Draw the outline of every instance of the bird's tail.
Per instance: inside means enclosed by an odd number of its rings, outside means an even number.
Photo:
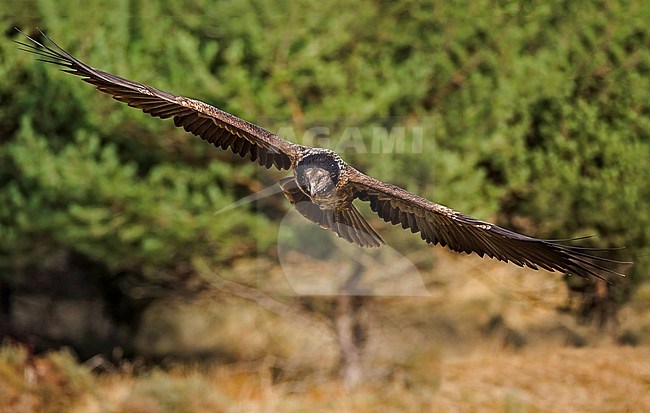
[[[297,187],[293,178],[290,177],[280,180],[279,184],[284,194],[300,214],[312,221],[319,224],[322,228],[332,230],[335,234],[351,243],[367,248],[379,247],[385,243],[381,237],[376,232],[367,222],[355,207],[351,204],[346,208],[338,210],[322,210],[319,206],[315,204]]]

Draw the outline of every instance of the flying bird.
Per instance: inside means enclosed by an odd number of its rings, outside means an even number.
[[[368,202],[372,211],[385,221],[417,234],[428,244],[439,244],[456,252],[474,253],[536,270],[540,268],[588,278],[593,277],[603,278],[604,273],[623,275],[607,267],[625,263],[593,255],[593,252],[604,250],[571,245],[561,242],[574,240],[548,240],[529,237],[455,211],[390,184],[366,175],[346,163],[335,151],[292,143],[258,126],[203,102],[170,93],[96,69],[78,60],[41,32],[43,43],[21,32],[31,43],[18,42],[22,49],[39,55],[39,60],[61,66],[63,71],[79,76],[102,92],[112,95],[116,99],[153,116],[164,119],[172,118],[175,125],[222,149],[231,151],[265,167],[292,171],[293,175],[280,180],[279,185],[284,195],[301,215],[359,247],[378,247],[385,243],[353,205],[353,200]]]

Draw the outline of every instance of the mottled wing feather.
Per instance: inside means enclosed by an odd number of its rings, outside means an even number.
[[[349,208],[338,210],[322,210],[315,204],[298,188],[293,177],[287,177],[278,182],[285,196],[302,216],[318,224],[323,228],[331,230],[340,237],[361,247],[379,247],[385,243],[382,239],[360,214],[352,204]]]
[[[604,264],[628,264],[588,254],[591,249],[563,244],[556,241],[532,238],[468,216],[420,197],[394,185],[377,180],[350,168],[349,176],[349,184],[355,192],[355,197],[370,204],[371,209],[386,221],[419,234],[424,241],[431,244],[439,244],[457,252],[472,253],[535,269],[542,268],[549,271],[557,271],[587,278],[591,276],[602,278],[603,273],[623,275],[604,266]]]
[[[64,71],[80,76],[85,81],[96,86],[98,90],[111,95],[116,99],[153,116],[165,119],[173,117],[174,124],[218,147],[229,149],[240,156],[249,158],[268,168],[274,166],[279,169],[290,169],[297,145],[291,143],[260,127],[200,101],[179,96],[108,73],[91,67],[73,57],[46,36],[47,44],[43,44],[30,37],[25,35],[34,44],[20,43],[28,51],[38,54],[43,61],[62,66]]]

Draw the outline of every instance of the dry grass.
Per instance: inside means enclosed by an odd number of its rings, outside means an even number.
[[[650,412],[650,347],[608,347],[599,348],[568,348],[527,351],[521,354],[498,353],[494,354],[476,354],[468,359],[445,362],[442,369],[443,374],[442,385],[435,397],[436,405],[443,411],[455,411],[460,406],[467,406],[466,411],[587,412]]]
[[[31,357],[25,349],[20,347],[7,346],[0,349],[0,412],[24,413],[35,412],[50,412],[54,413],[65,411],[83,397],[93,394],[95,390],[95,380],[90,372],[78,364],[72,354],[64,350],[43,355],[39,357]]]
[[[4,349],[0,361],[0,412],[48,412],[63,411],[91,413],[224,412],[409,412],[413,411],[458,412],[650,412],[650,346],[634,347],[605,347],[594,348],[564,348],[549,350],[532,349],[516,353],[509,351],[476,351],[467,357],[443,359],[421,355],[417,362],[397,372],[389,378],[383,378],[349,391],[343,389],[336,380],[321,381],[308,377],[300,384],[288,382],[273,383],[270,364],[266,363],[205,367],[180,367],[165,371],[157,369],[136,375],[122,372],[93,377],[81,366],[74,364],[66,353],[52,353],[28,362],[21,349]],[[39,366],[36,372],[30,372],[31,366]]]
[[[556,308],[566,300],[566,289],[560,278],[469,257],[439,254],[428,297],[376,297],[367,304],[372,317],[365,358],[370,380],[352,391],[344,389],[333,373],[337,362],[336,341],[320,323],[283,316],[236,299],[161,306],[148,314],[150,329],[141,333],[140,346],[164,352],[165,348],[196,350],[216,349],[218,364],[179,364],[166,370],[153,368],[135,373],[128,363],[107,374],[94,375],[65,351],[30,357],[22,348],[8,347],[0,348],[0,412],[142,413],[231,412],[644,412],[650,410],[650,288],[644,285],[620,313],[618,331],[603,332],[593,327],[578,325],[570,315],[557,313]],[[632,331],[642,344],[636,347],[616,346],[616,338],[621,331]],[[573,337],[580,337],[586,346],[574,349]],[[223,364],[225,360],[238,360],[231,364]]]

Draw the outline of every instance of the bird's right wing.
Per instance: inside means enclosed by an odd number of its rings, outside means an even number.
[[[25,50],[39,55],[42,61],[62,66],[64,71],[80,76],[85,81],[96,86],[98,90],[111,95],[116,99],[153,116],[165,119],[173,116],[174,124],[218,147],[229,149],[243,157],[247,156],[252,160],[268,168],[274,166],[279,169],[290,169],[298,146],[283,139],[260,127],[200,101],[176,95],[93,68],[75,58],[43,34],[46,41],[42,43],[22,33],[31,43],[18,42]]]
[[[377,180],[350,167],[349,184],[353,189],[356,198],[370,203],[371,209],[386,221],[415,233],[419,232],[422,239],[431,244],[440,244],[456,252],[475,253],[482,257],[486,255],[491,258],[535,269],[542,268],[546,270],[578,275],[587,278],[591,276],[602,278],[602,272],[622,275],[604,265],[630,264],[596,256],[592,254],[596,249],[564,244],[554,240],[544,240],[523,235],[460,213],[411,193],[394,185]]]

